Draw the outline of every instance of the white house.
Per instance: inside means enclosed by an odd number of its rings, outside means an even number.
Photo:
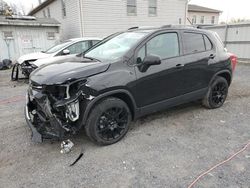
[[[188,21],[187,23],[191,25],[191,24],[198,25],[214,25],[219,23],[219,17],[222,12],[222,11],[209,8],[196,5],[189,4],[188,7]]]
[[[170,24],[185,24],[187,12],[187,0],[46,0],[28,14],[30,15],[40,17],[49,17],[54,18],[61,23],[61,28],[62,38],[65,39],[75,37],[89,36],[104,37],[113,33],[119,31],[135,26],[158,26]]]

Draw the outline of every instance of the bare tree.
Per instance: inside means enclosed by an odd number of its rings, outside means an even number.
[[[0,15],[5,15],[5,11],[8,9],[8,5],[5,1],[1,0],[0,1]]]
[[[24,5],[20,3],[16,4],[15,3],[11,3],[10,5],[10,9],[11,8],[14,15],[26,15],[26,13]]]
[[[26,11],[24,6],[23,4],[19,2],[20,3],[11,3],[7,4],[4,0],[0,0],[0,15],[10,16],[11,15],[26,15]]]

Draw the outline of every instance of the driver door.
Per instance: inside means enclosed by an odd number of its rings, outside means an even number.
[[[140,71],[140,67],[136,67],[137,82],[136,87],[136,92],[134,95],[138,103],[136,104],[140,107],[143,107],[168,99],[181,95],[185,93],[185,89],[183,86],[183,82],[185,78],[182,77],[183,71],[183,64],[183,60],[180,56],[180,46],[178,34],[177,32],[170,32],[158,34],[153,36],[149,39],[137,49],[135,61],[143,63],[144,58],[149,55],[159,56],[161,60],[161,64],[159,65],[150,66],[145,72]]]

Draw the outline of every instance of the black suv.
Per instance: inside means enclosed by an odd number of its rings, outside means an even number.
[[[227,52],[217,34],[213,32],[199,29],[181,27],[165,26],[160,28],[141,28],[135,27],[123,32],[117,33],[103,40],[85,54],[81,54],[72,62],[57,63],[42,67],[32,73],[27,97],[26,113],[26,120],[33,133],[32,139],[40,142],[44,139],[63,139],[77,133],[83,127],[91,140],[102,145],[112,144],[122,139],[127,132],[131,121],[144,115],[184,103],[201,99],[204,106],[211,109],[221,107],[226,99],[228,90],[237,61],[237,57]]]

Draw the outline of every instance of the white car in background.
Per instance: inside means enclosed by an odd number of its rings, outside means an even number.
[[[23,74],[25,78],[28,78],[31,72],[37,68],[43,65],[48,64],[62,60],[66,58],[70,58],[70,56],[74,56],[77,54],[83,53],[89,49],[97,43],[102,40],[102,39],[94,37],[87,37],[83,38],[78,38],[70,39],[58,45],[54,46],[49,49],[45,51],[34,53],[29,54],[21,56],[16,62],[13,68],[11,78],[13,80],[18,80],[19,76],[19,72]]]

